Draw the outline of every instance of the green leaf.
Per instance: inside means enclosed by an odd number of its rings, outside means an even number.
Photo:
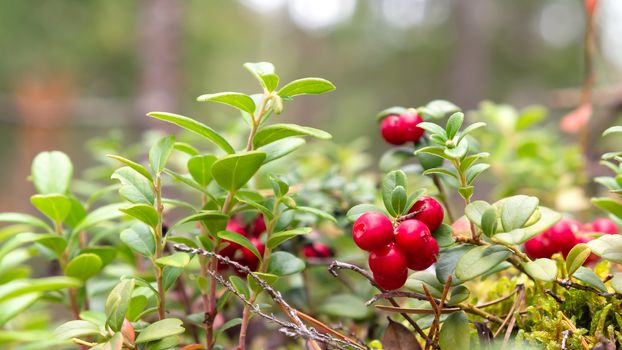
[[[494,238],[505,243],[512,244],[521,244],[532,238],[538,234],[543,232],[561,219],[561,214],[558,213],[548,208],[540,206],[538,209],[540,212],[540,219],[532,225],[522,228],[517,229],[504,233],[497,233]]]
[[[468,141],[467,139],[463,139],[459,142],[458,142],[455,148],[445,148],[444,153],[452,159],[458,159],[463,158],[466,154],[468,150]]]
[[[106,323],[113,331],[120,331],[131,301],[131,296],[134,289],[135,281],[134,279],[124,279],[119,282],[111,291],[107,298],[105,305],[105,312],[107,320]]]
[[[27,294],[39,292],[46,292],[68,288],[80,287],[83,283],[79,280],[74,278],[62,276],[55,276],[53,277],[43,277],[35,279],[20,279],[9,282],[0,286],[0,302],[15,298]]]
[[[170,135],[162,138],[150,148],[149,155],[149,160],[151,168],[154,172],[159,173],[164,169],[172,152],[174,148],[175,140],[176,139],[174,135]]]
[[[90,253],[81,254],[72,259],[67,265],[64,272],[66,276],[73,277],[85,281],[97,274],[101,269],[103,264],[101,259],[98,255]]]
[[[156,245],[155,238],[149,227],[141,223],[136,223],[131,227],[122,231],[120,235],[120,240],[127,245],[130,249],[139,254],[149,257],[155,255],[155,247]]]
[[[418,112],[423,116],[424,120],[433,119],[441,119],[454,113],[460,111],[460,108],[454,104],[448,101],[444,100],[433,100],[423,107],[418,108]]]
[[[432,169],[427,169],[421,173],[424,175],[435,174],[441,174],[449,176],[455,179],[458,179],[458,175],[456,173],[454,169],[434,168],[430,168]]]
[[[446,134],[448,139],[452,139],[457,133],[462,125],[462,124],[464,120],[464,114],[461,112],[457,112],[453,114],[449,117],[449,118],[446,125]]]
[[[303,212],[308,213],[314,215],[320,219],[331,221],[335,223],[337,222],[336,218],[335,218],[330,214],[322,210],[316,208],[304,206],[297,206],[295,210],[299,212]]]
[[[611,285],[615,292],[618,293],[622,293],[622,273],[620,272],[616,273],[615,272],[611,281]]]
[[[149,112],[147,116],[172,123],[206,138],[212,142],[228,154],[233,154],[235,151],[225,138],[224,138],[213,129],[191,118],[171,113],[161,112]]]
[[[174,253],[157,259],[155,261],[158,265],[163,266],[168,266],[182,268],[186,266],[190,261],[190,257],[187,253],[179,252]]]
[[[212,155],[197,155],[189,159],[187,163],[188,170],[193,179],[201,186],[207,186],[212,179],[213,178],[211,170],[213,163],[218,159]]]
[[[286,252],[279,251],[273,253],[270,257],[268,267],[268,272],[277,276],[285,276],[294,274],[302,271],[305,267],[304,261],[291,254]]]
[[[107,157],[117,160],[133,169],[134,170],[145,177],[149,182],[153,182],[153,179],[151,173],[143,166],[142,165],[125,158],[117,155],[114,155],[108,154]]]
[[[332,136],[328,133],[322,130],[314,128],[292,124],[274,124],[261,128],[257,133],[253,141],[254,147],[257,148],[274,142],[282,139],[291,137],[310,136],[321,139],[330,139]]]
[[[95,246],[87,248],[81,250],[80,253],[90,253],[94,254],[98,256],[102,262],[102,267],[104,267],[114,261],[114,260],[117,255],[118,248],[109,246]],[[39,243],[44,244],[43,241]]]
[[[279,79],[278,75],[275,74],[275,69],[273,64],[268,62],[258,62],[256,63],[245,63],[243,66],[253,74],[260,83],[263,88],[270,92],[274,91],[278,85]]]
[[[622,126],[612,126],[605,130],[602,134],[602,136],[606,136],[610,134],[617,133],[621,133],[622,131]]]
[[[510,197],[504,199],[501,206],[501,220],[504,231],[507,232],[517,229],[522,228],[524,224],[528,221],[531,216],[538,207],[539,199],[535,197],[523,195],[518,195]]]
[[[455,272],[456,277],[463,281],[468,281],[483,274],[492,269],[511,255],[511,252],[503,246],[494,245],[492,246],[479,246],[470,250],[461,257],[457,264]]]
[[[408,289],[413,290],[420,293],[424,293],[423,286],[424,285],[427,287],[432,295],[437,298],[440,298],[444,287],[444,285],[439,282],[436,275],[427,271],[419,271],[411,274],[408,278],[405,285]]]
[[[391,205],[398,215],[400,215],[409,210],[410,208],[407,207],[407,196],[405,188],[401,186],[396,186],[391,195]]]
[[[202,102],[212,101],[222,103],[238,109],[244,112],[251,114],[255,112],[256,107],[254,102],[252,98],[246,94],[234,92],[220,92],[222,93],[206,94],[202,95],[197,98],[197,101]]]
[[[471,185],[477,177],[478,176],[490,167],[490,164],[481,163],[480,164],[476,164],[469,168],[467,170],[465,174],[466,179],[468,184]]]
[[[486,126],[486,123],[482,122],[476,122],[466,127],[462,132],[458,140],[458,142],[460,141],[467,135],[473,131],[479,128]]]
[[[334,90],[335,90],[335,86],[329,81],[324,79],[318,78],[304,78],[302,79],[295,80],[289,83],[284,86],[278,91],[278,95],[282,97],[292,97],[297,95],[306,94],[320,94]]]
[[[382,197],[384,205],[388,212],[394,217],[400,214],[392,205],[392,194],[394,190],[397,186],[401,186],[406,190],[407,182],[407,178],[405,173],[401,170],[395,170],[385,175],[382,180]]]
[[[174,149],[187,154],[191,156],[195,156],[199,154],[199,151],[193,146],[187,143],[183,142],[175,142],[174,147]]]
[[[38,194],[49,194],[53,193],[60,194],[65,194],[68,192],[73,170],[73,166],[70,159],[65,153],[59,151],[41,152],[34,158],[31,169],[32,173],[31,177]]]
[[[43,221],[38,218],[28,214],[18,213],[6,212],[4,213],[0,213],[0,222],[8,222],[27,225],[35,227],[39,227],[47,230],[52,231],[51,227],[47,223]]]
[[[59,194],[48,194],[46,195],[35,195],[31,197],[31,203],[42,213],[55,222],[61,222],[65,220],[69,214],[71,207],[71,201],[67,196]]]
[[[264,164],[268,163],[275,160],[279,159],[295,151],[305,145],[306,141],[302,138],[296,137],[284,139],[272,143],[268,145],[258,148],[258,150],[266,153],[267,155],[266,159],[264,160]]]
[[[453,158],[449,156],[445,153],[445,149],[444,147],[434,146],[429,146],[427,147],[423,147],[419,149],[418,149],[413,153],[416,155],[424,154],[428,154],[443,158],[443,159],[452,160]],[[418,127],[421,123],[417,125]]]
[[[20,233],[7,240],[0,248],[0,261],[6,256],[20,246],[29,243],[40,243],[49,248],[58,254],[63,251],[66,246],[66,243],[64,239],[56,234],[43,234],[24,232],[25,233]]]
[[[440,248],[444,248],[448,247],[454,244],[454,240],[452,236],[453,230],[449,225],[445,224],[441,224],[432,234],[432,235],[436,240]]]
[[[246,204],[260,211],[267,218],[265,219],[271,220],[273,217],[272,211],[262,204],[255,201],[249,198],[245,198],[244,195],[243,197],[239,191],[235,198],[242,203]]]
[[[443,164],[443,158],[427,153],[417,153],[415,156],[424,170],[426,170],[434,168],[441,168]]]
[[[138,336],[135,341],[136,344],[140,344],[145,343],[175,335],[182,334],[185,330],[182,325],[184,324],[181,320],[174,318],[168,318],[156,322],[148,326],[140,332]]]
[[[233,242],[238,244],[248,249],[261,261],[263,257],[259,252],[257,248],[249,239],[242,235],[238,233],[224,230],[217,233],[218,237],[224,240]]]
[[[129,167],[124,167],[117,169],[110,178],[119,180],[122,186],[119,191],[119,194],[125,199],[133,203],[140,203],[154,205],[154,195],[152,185],[148,180],[133,169]]]
[[[450,305],[455,305],[465,301],[469,298],[470,294],[470,291],[466,287],[462,285],[459,285],[451,289],[451,295],[447,303]]]
[[[497,225],[497,211],[495,207],[491,206],[485,210],[481,218],[481,228],[485,235],[490,237],[496,233]]]
[[[176,181],[181,183],[208,196],[210,195],[207,189],[194,181],[193,179],[188,176],[185,176],[177,173],[169,169],[164,169],[164,172],[169,175]]]
[[[557,267],[555,261],[545,258],[541,258],[534,261],[527,262],[524,266],[525,272],[535,279],[548,282],[555,280],[557,273]]]
[[[482,218],[484,214],[491,206],[490,204],[484,201],[478,200],[480,201],[475,201],[471,203],[465,207],[465,213],[470,222],[480,227],[481,227]]]
[[[244,186],[260,168],[266,158],[266,153],[259,151],[252,151],[226,156],[214,162],[211,169],[213,177],[218,184],[226,190],[230,191],[234,191]]]
[[[444,142],[448,139],[446,131],[440,126],[434,123],[428,122],[422,122],[417,124],[417,128],[418,127],[425,130],[431,134],[435,134],[440,136]]]
[[[617,202],[617,201],[610,198],[592,198],[591,201],[594,205],[603,210],[621,219],[622,219],[622,203]]]
[[[572,277],[586,284],[595,288],[601,292],[605,293],[609,291],[599,277],[591,270],[582,266],[580,266],[573,275]]]
[[[465,313],[462,310],[449,315],[443,324],[440,333],[439,344],[442,349],[453,349],[470,350],[470,329],[468,320]]]
[[[229,277],[229,280],[233,286],[236,290],[237,291],[243,295],[248,299],[250,296],[250,291],[248,285],[245,280],[237,276],[233,275]]]
[[[279,278],[279,276],[269,273],[254,272],[255,275],[269,285],[273,285]],[[259,294],[263,289],[263,287],[259,285],[258,281],[250,275],[247,275],[247,282],[249,287],[255,294]]]
[[[289,184],[284,180],[280,177],[275,175],[270,174],[269,177],[273,190],[274,193],[276,197],[281,197],[286,195],[289,191]]]
[[[327,315],[332,316],[348,318],[359,320],[366,318],[368,314],[368,308],[363,300],[352,294],[338,294],[329,297],[320,307],[320,312]]]
[[[456,267],[461,258],[469,251],[475,247],[467,244],[463,244],[441,251],[435,265],[435,271],[436,277],[443,285],[448,279],[449,275],[452,275],[452,284],[460,284],[462,281],[456,277]],[[438,287],[442,290],[442,286]]]
[[[25,311],[31,307],[35,302],[41,298],[42,294],[40,293],[32,293],[8,300],[0,304],[0,326],[4,326],[8,322],[17,316],[21,315]]]
[[[572,276],[575,271],[584,263],[591,254],[591,250],[587,244],[583,243],[579,243],[572,248],[568,254],[566,258],[566,269],[569,276]]]
[[[306,228],[298,228],[286,231],[276,232],[278,233],[273,233],[270,237],[267,242],[267,246],[269,249],[273,249],[277,247],[284,242],[294,237],[310,233],[313,229],[305,227]]]
[[[73,320],[65,323],[56,328],[54,332],[56,337],[63,339],[79,338],[91,335],[96,335],[100,334],[99,326],[89,321],[81,320]]]
[[[152,206],[144,204],[136,204],[128,207],[120,208],[119,210],[139,220],[152,227],[156,227],[159,222],[158,214]]]
[[[622,235],[610,235],[606,234],[596,239],[592,240],[587,243],[592,252],[602,258],[612,262],[618,263],[622,263]]]
[[[74,196],[69,197],[70,203],[70,210],[68,216],[64,220],[65,224],[71,228],[75,227],[78,223],[86,217],[86,210],[83,204]]]
[[[79,224],[75,226],[72,232],[72,235],[83,230],[85,230],[101,223],[107,221],[120,217],[123,215],[119,210],[126,203],[114,203],[96,209],[89,213]]]
[[[363,214],[367,212],[376,212],[384,214],[388,216],[388,213],[380,208],[374,205],[370,204],[360,204],[351,208],[346,214],[347,219],[352,222],[354,222],[359,217]]]
[[[211,210],[209,211],[201,211],[197,213],[193,214],[182,219],[173,225],[171,229],[175,228],[183,224],[188,222],[199,221],[203,223],[209,233],[214,234],[220,231],[225,230],[229,217],[226,215],[218,211]]]

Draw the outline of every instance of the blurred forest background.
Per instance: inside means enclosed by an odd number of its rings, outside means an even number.
[[[28,210],[31,185],[26,181],[32,157],[41,150],[58,149],[67,152],[76,164],[77,173],[91,162],[84,146],[88,138],[120,129],[128,140],[151,127],[163,127],[144,117],[145,111],[164,110],[194,117],[221,129],[235,117],[227,108],[196,103],[196,95],[233,89],[251,93],[257,90],[256,81],[240,66],[245,62],[271,61],[284,81],[312,75],[327,78],[336,84],[338,91],[319,98],[297,100],[281,118],[325,129],[333,134],[335,142],[344,144],[365,136],[372,142],[371,151],[377,155],[387,148],[380,140],[374,115],[391,105],[418,106],[438,97],[452,101],[466,109],[476,108],[482,99],[522,106],[540,104],[549,107],[557,119],[578,105],[577,94],[583,78],[583,43],[585,20],[581,0],[256,0],[202,1],[142,0],[43,1],[7,0],[0,2],[0,165],[0,211]],[[612,112],[622,104],[622,0],[601,0],[596,17],[595,99],[599,121],[592,125],[597,136],[616,116]]]

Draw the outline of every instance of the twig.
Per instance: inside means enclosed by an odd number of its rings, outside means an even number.
[[[602,292],[592,287],[582,285],[578,283],[573,282],[568,279],[557,279],[556,282],[559,285],[567,289],[572,288],[591,292],[602,297],[608,298],[613,297],[618,299],[622,299],[622,294],[617,293],[613,292]]]
[[[365,270],[355,265],[334,260],[329,266],[328,270],[332,275],[338,278],[339,276],[337,271],[341,269],[348,269],[358,273],[369,281],[372,285],[383,293],[389,292],[383,288],[376,283],[371,275]],[[399,313],[415,330],[424,340],[432,342],[428,337],[418,325],[410,316],[405,313]],[[387,299],[394,307],[400,307],[393,297],[388,297]]]
[[[563,337],[562,339],[561,346],[561,350],[566,350],[567,348],[567,341],[569,337],[572,332],[570,330],[566,330],[562,332]]]
[[[321,333],[314,329],[306,326],[299,317],[297,311],[284,300],[279,292],[273,289],[269,284],[259,277],[249,268],[216,253],[196,248],[191,248],[182,244],[174,244],[175,250],[192,254],[202,255],[213,258],[234,268],[240,272],[246,274],[255,280],[266,292],[281,309],[286,316],[291,320],[291,323],[278,320],[276,317],[268,318],[282,326],[280,331],[289,336],[300,336],[313,341],[317,341],[342,349],[352,348],[362,350],[367,348],[357,343],[335,338],[327,334]],[[244,297],[237,292],[231,284],[215,272],[210,269],[209,274],[216,280],[231,291],[256,313],[265,318],[266,314],[261,311],[258,306],[250,302]]]
[[[438,342],[440,333],[440,316],[443,311],[443,306],[447,297],[449,290],[451,286],[452,279],[452,275],[449,275],[446,282],[440,299],[438,305],[438,310],[437,314],[435,318],[435,323],[439,323],[438,324],[433,337],[434,342]]]
[[[552,291],[549,289],[545,289],[544,292],[553,298],[557,303],[562,304],[564,301],[564,299],[557,295]]]

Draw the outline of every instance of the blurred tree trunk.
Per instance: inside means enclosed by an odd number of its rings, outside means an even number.
[[[493,4],[488,0],[472,0],[468,1],[455,1],[455,49],[449,75],[449,86],[450,100],[464,109],[476,108],[478,102],[487,95],[489,64],[489,54],[487,50],[488,31],[490,30],[490,16],[494,14]]]
[[[141,124],[156,125],[154,121],[142,117],[147,112],[156,110],[174,112],[178,109],[181,86],[181,70],[180,66],[183,11],[184,2],[167,0],[142,0],[140,4],[137,24],[138,42],[137,49],[139,69],[139,87],[135,107]],[[164,123],[158,125],[166,128]]]

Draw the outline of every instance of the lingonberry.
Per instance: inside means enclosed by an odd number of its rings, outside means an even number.
[[[591,224],[591,228],[594,232],[610,234],[618,234],[618,228],[616,224],[611,220],[606,218],[601,218],[594,220]]]
[[[393,228],[391,221],[388,217],[381,213],[375,212],[366,212],[357,219],[353,225],[352,234],[354,241],[360,249],[371,251],[379,249],[387,245],[392,242],[394,237]]]
[[[387,277],[391,276],[393,277],[400,276],[407,268],[406,255],[393,243],[388,245],[370,253],[368,260],[369,265],[374,275]]]
[[[567,219],[563,219],[547,230],[544,234],[548,235],[548,238],[555,252],[561,252],[563,256],[566,256],[571,249],[577,244],[575,233],[579,232],[582,226],[581,223],[575,220]]]
[[[333,256],[333,252],[331,248],[324,244],[320,242],[313,242],[305,245],[303,249],[303,255],[308,258],[328,258]]]
[[[405,283],[408,277],[407,269],[397,276],[386,276],[373,273],[373,277],[376,283],[382,288],[386,290],[395,290],[401,288]]]
[[[436,262],[439,251],[439,247],[437,242],[434,238],[430,238],[422,249],[418,253],[406,255],[407,263],[407,267],[413,270],[420,271],[427,269],[431,266]]]
[[[409,213],[419,212],[414,218],[424,223],[428,227],[431,232],[433,232],[440,226],[442,222],[444,217],[444,213],[443,208],[439,202],[435,199],[431,197],[421,197],[418,201],[414,203],[414,204],[409,211]]]
[[[380,124],[380,128],[381,134],[385,141],[391,144],[395,145],[399,145],[403,144],[409,140],[403,138],[404,134],[401,129],[402,127],[400,120],[400,116],[393,114],[394,115],[389,115],[383,118]]]
[[[262,214],[260,214],[250,223],[246,230],[252,237],[257,237],[261,235],[262,233],[266,231],[266,224],[264,218]]]
[[[547,236],[548,235],[540,234],[525,242],[525,251],[528,256],[532,259],[546,258],[550,258],[555,252],[552,248],[551,244]]]
[[[395,241],[398,248],[407,255],[414,254],[420,254],[424,248],[425,248],[429,241],[433,239],[427,226],[422,221],[412,219],[414,220],[405,220],[399,224],[395,231]]]
[[[415,142],[419,140],[424,133],[424,129],[418,128],[420,127],[416,126],[424,120],[419,116],[415,110],[408,110],[400,115],[398,124],[402,139],[406,141]]]

